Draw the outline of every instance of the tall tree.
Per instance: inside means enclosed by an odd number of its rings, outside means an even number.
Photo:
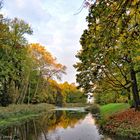
[[[32,64],[31,71],[29,79],[30,81],[30,86],[34,89],[31,89],[31,95],[34,101],[36,101],[36,98],[41,97],[41,94],[44,94],[46,97],[45,101],[47,98],[49,101],[48,96],[53,97],[52,89],[52,85],[58,85],[56,84],[52,84],[50,81],[50,80],[55,79],[61,79],[62,74],[65,74],[65,69],[67,68],[63,65],[57,62],[55,57],[43,46],[37,43],[35,44],[30,44],[28,47],[28,52],[32,60]],[[57,91],[56,88],[53,88],[54,89]],[[52,92],[52,96],[50,95]],[[47,92],[51,91],[50,92],[50,93]],[[50,102],[52,102],[51,100]]]
[[[32,34],[32,31],[28,24],[23,21],[16,18],[12,20],[8,19],[5,19],[1,14],[0,16],[0,27],[1,31],[0,38],[0,81],[1,88],[0,86],[1,95],[0,97],[1,103],[4,107],[5,106],[11,101],[8,101],[10,97],[10,93],[9,95],[10,90],[10,86],[12,83],[14,87],[15,85],[15,89],[17,88],[19,89],[20,88],[22,79],[25,75],[24,70],[25,72],[25,65],[26,53],[26,49],[27,41],[24,36],[26,34]]]
[[[82,46],[82,50],[78,53],[77,57],[79,58],[81,62],[77,63],[75,66],[78,72],[77,77],[77,81],[81,84],[79,85],[88,91],[92,91],[95,85],[101,86],[101,81],[105,81],[109,84],[107,85],[114,90],[126,90],[129,92],[131,88],[133,94],[134,104],[137,109],[140,103],[138,91],[137,78],[137,72],[139,72],[139,61],[137,61],[137,57],[139,57],[138,49],[140,45],[139,39],[140,39],[139,33],[140,31],[140,18],[139,14],[140,8],[139,10],[140,3],[138,0],[130,1],[129,0],[123,1],[114,1],[106,0],[108,1],[101,0],[95,2],[92,6],[90,10],[89,15],[87,18],[88,24],[88,29],[84,31],[82,36],[80,42]]]
[[[39,70],[41,75],[48,79],[56,77],[56,78],[61,79],[61,74],[64,74],[65,72],[66,67],[63,65],[59,63],[57,63],[56,58],[52,56],[52,54],[46,50],[44,46],[41,45],[36,43],[37,44],[30,44],[29,49],[31,50],[29,50],[31,54],[33,59],[34,59],[35,62],[36,60],[36,65],[35,69]]]

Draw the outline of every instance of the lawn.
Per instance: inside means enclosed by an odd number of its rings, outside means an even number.
[[[125,103],[109,103],[111,104],[104,105],[100,107],[100,110],[101,116],[105,118],[114,114],[115,113],[117,113],[125,110],[129,108],[131,106],[129,104]]]
[[[139,111],[135,111],[135,109],[130,109],[130,108],[129,104],[125,103],[111,103],[106,105],[100,106],[100,109],[101,117],[99,122],[102,129],[102,130],[108,134],[116,135],[125,137],[129,139],[140,139],[140,113]]]

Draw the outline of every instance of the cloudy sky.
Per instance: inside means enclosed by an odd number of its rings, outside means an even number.
[[[85,19],[88,13],[88,9],[83,9],[79,14],[75,15],[79,10],[83,1],[84,0],[2,0],[4,1],[4,5],[2,11],[6,16],[11,18],[16,17],[23,19],[28,23],[30,24],[34,32],[32,36],[28,37],[29,42],[39,43],[47,47],[48,50],[57,58],[58,62],[62,63],[62,64],[66,65],[67,69],[67,75],[63,76],[62,81],[75,82],[75,76],[76,72],[74,68],[73,69],[73,64],[77,61],[75,57],[75,55],[80,48],[79,40],[81,35],[83,31],[86,27],[86,21]]]

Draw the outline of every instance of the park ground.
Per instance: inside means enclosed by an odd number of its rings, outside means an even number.
[[[108,134],[128,137],[128,139],[131,138],[139,139],[140,137],[140,112],[135,110],[134,108],[130,108],[129,104],[123,103],[113,103],[105,105],[104,105],[100,107],[100,112],[101,118],[99,122],[100,124],[101,129]]]

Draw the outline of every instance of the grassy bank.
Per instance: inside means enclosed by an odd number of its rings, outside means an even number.
[[[53,105],[45,104],[40,104],[36,105],[11,105],[7,107],[0,107],[0,128],[4,128],[9,126],[12,125],[25,121],[32,118],[33,117],[41,115],[41,113],[45,112],[49,112],[50,110],[54,108],[54,106]]]
[[[100,118],[99,122],[101,126],[104,126],[111,116],[123,111],[129,108],[129,104],[125,103],[111,103],[109,104],[100,106]]]
[[[101,106],[97,104],[93,104],[89,105],[90,106],[86,108],[86,111],[88,111],[92,113],[93,115],[96,114],[100,114],[100,115],[103,121],[104,120],[108,118],[108,117],[116,113],[126,110],[128,107],[129,109],[129,104],[123,103],[109,103],[111,104],[103,105]]]
[[[130,107],[129,104],[125,103],[109,103],[111,104],[104,105],[100,107],[100,111],[101,115],[103,118],[107,118],[112,115],[119,112],[123,111],[129,108]]]
[[[104,126],[103,124],[103,130],[108,133],[120,136],[124,136],[128,138],[129,139],[131,138],[140,139],[140,113],[139,111],[135,111],[135,109],[128,109],[124,111],[113,115],[112,116],[111,115]]]
[[[101,117],[100,124],[103,131],[109,134],[113,135],[124,136],[128,138],[129,139],[131,138],[140,139],[140,113],[139,111],[135,111],[135,109],[130,109],[128,104],[122,103],[118,103],[120,104],[111,104],[105,105],[100,107],[100,111]]]

